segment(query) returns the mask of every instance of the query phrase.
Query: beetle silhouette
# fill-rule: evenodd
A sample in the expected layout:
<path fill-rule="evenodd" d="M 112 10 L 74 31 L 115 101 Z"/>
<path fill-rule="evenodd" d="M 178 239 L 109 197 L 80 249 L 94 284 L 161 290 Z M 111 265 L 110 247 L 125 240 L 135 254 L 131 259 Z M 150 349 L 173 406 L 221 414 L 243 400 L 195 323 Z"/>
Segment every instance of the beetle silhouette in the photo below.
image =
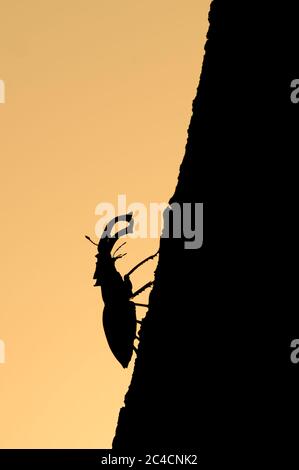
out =
<path fill-rule="evenodd" d="M 98 247 L 96 267 L 94 275 L 95 282 L 94 286 L 100 286 L 104 303 L 103 316 L 103 326 L 107 341 L 110 348 L 115 357 L 125 369 L 127 368 L 132 356 L 134 349 L 137 354 L 137 350 L 134 345 L 134 340 L 139 338 L 136 334 L 138 320 L 136 316 L 136 306 L 148 307 L 148 305 L 140 303 L 135 303 L 132 299 L 154 284 L 151 280 L 142 287 L 133 293 L 133 287 L 130 279 L 130 275 L 143 264 L 157 256 L 158 252 L 150 256 L 143 260 L 134 267 L 122 278 L 121 274 L 116 270 L 115 262 L 127 254 L 126 253 L 115 255 L 126 242 L 123 243 L 111 254 L 112 249 L 117 241 L 124 235 L 133 232 L 134 221 L 132 212 L 113 218 L 106 226 L 98 244 L 94 243 L 87 235 L 86 238 Z M 112 231 L 116 223 L 125 221 L 128 225 L 112 235 Z"/>

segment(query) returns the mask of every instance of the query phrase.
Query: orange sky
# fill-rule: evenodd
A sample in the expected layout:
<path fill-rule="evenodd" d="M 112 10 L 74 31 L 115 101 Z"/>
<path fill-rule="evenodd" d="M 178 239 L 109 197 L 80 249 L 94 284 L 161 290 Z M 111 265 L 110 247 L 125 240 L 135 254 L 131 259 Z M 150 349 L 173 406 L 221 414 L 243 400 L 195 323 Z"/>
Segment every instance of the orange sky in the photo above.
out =
<path fill-rule="evenodd" d="M 209 0 L 43 0 L 0 0 L 0 79 L 6 82 L 6 104 L 0 104 L 0 144 L 1 166 L 0 182 L 1 230 L 0 257 L 1 262 L 0 335 L 6 346 L 6 364 L 0 364 L 0 447 L 97 448 L 110 447 L 132 369 L 123 370 L 108 348 L 102 329 L 100 291 L 92 287 L 96 248 L 84 239 L 85 232 L 94 237 L 97 204 L 104 201 L 116 203 L 118 194 L 126 194 L 128 202 L 139 201 L 145 203 L 167 201 L 174 191 L 180 163 L 183 157 L 191 111 L 200 72 L 207 25 Z M 123 272 L 156 249 L 157 240 L 129 240 L 127 249 L 128 257 L 118 265 Z M 153 263 L 133 278 L 137 287 L 153 275 Z"/>

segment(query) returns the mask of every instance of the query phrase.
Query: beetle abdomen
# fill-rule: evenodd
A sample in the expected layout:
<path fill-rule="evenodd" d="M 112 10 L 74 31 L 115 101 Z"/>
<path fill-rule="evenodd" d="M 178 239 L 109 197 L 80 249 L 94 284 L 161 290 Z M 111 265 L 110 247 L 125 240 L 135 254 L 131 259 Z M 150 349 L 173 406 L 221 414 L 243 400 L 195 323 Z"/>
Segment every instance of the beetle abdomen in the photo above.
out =
<path fill-rule="evenodd" d="M 134 303 L 129 301 L 125 303 L 118 303 L 117 301 L 108 306 L 104 305 L 103 316 L 103 325 L 106 337 L 111 351 L 124 368 L 127 368 L 132 356 L 135 336 L 136 336 L 136 312 Z"/>

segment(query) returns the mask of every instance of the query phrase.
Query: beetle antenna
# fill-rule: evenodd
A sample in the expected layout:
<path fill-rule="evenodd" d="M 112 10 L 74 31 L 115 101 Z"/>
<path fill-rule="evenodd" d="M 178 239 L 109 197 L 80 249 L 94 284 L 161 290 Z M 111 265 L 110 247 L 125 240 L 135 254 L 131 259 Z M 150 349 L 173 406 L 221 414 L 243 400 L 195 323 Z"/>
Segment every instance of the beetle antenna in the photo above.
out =
<path fill-rule="evenodd" d="M 96 246 L 98 246 L 98 244 L 93 241 L 89 236 L 85 235 L 85 238 L 89 241 Z"/>

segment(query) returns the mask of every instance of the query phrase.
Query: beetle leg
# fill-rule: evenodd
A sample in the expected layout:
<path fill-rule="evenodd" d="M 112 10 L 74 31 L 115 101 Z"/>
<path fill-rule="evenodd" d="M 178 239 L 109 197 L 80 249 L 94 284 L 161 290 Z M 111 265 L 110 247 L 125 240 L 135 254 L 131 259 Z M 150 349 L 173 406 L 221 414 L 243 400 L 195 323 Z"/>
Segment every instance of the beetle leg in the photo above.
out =
<path fill-rule="evenodd" d="M 127 255 L 127 253 L 122 253 L 124 254 L 120 254 L 114 257 L 113 256 L 113 261 L 115 261 L 122 258 L 123 257 Z"/>
<path fill-rule="evenodd" d="M 153 281 L 151 281 L 149 282 L 139 289 L 134 293 L 133 293 L 131 297 L 130 297 L 131 299 L 137 296 L 145 290 L 153 285 Z"/>
<path fill-rule="evenodd" d="M 133 272 L 141 266 L 148 261 L 153 259 L 159 254 L 159 250 L 153 255 L 149 256 L 140 262 L 127 273 L 126 276 L 130 276 Z"/>

